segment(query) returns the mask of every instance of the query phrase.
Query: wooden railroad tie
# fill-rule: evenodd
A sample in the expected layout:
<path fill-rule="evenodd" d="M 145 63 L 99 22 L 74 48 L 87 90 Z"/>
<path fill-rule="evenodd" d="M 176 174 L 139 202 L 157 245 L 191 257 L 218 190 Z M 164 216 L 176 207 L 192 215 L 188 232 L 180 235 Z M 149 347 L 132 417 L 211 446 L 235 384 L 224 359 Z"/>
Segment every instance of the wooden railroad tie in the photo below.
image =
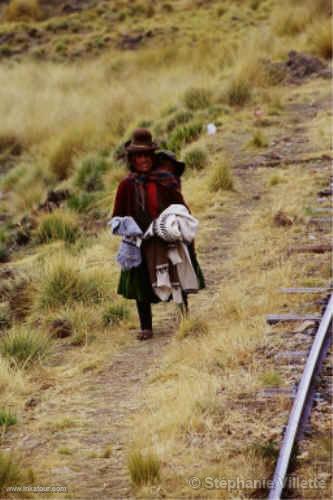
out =
<path fill-rule="evenodd" d="M 313 224 L 324 223 L 333 223 L 333 219 L 332 217 L 322 216 L 315 216 L 310 218 L 309 222 Z"/>
<path fill-rule="evenodd" d="M 309 321 L 320 322 L 321 318 L 322 317 L 318 314 L 306 314 L 302 315 L 291 313 L 288 313 L 284 314 L 270 314 L 266 316 L 266 322 L 271 325 L 272 325 L 276 324 L 280 322 L 295 321 Z"/>
<path fill-rule="evenodd" d="M 291 248 L 288 251 L 289 254 L 296 253 L 316 253 L 320 254 L 328 252 L 332 252 L 333 247 L 332 244 L 322 244 L 318 245 L 307 245 Z"/>
<path fill-rule="evenodd" d="M 320 213 L 327 212 L 333 213 L 333 208 L 331 207 L 319 207 L 317 208 L 313 208 L 312 211 L 316 213 Z"/>
<path fill-rule="evenodd" d="M 333 287 L 301 287 L 297 288 L 280 288 L 281 293 L 292 294 L 310 294 L 315 293 L 313 294 L 320 293 L 325 293 L 329 292 L 333 290 Z"/>

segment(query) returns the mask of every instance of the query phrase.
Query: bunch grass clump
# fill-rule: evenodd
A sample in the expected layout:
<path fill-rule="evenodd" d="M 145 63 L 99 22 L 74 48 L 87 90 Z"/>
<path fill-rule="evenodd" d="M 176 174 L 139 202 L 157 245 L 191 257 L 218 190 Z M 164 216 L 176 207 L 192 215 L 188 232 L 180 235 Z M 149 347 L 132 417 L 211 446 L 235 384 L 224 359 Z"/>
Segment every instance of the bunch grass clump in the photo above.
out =
<path fill-rule="evenodd" d="M 332 59 L 333 50 L 332 48 L 333 40 L 332 23 L 330 18 L 326 20 L 319 20 L 311 26 L 311 29 L 309 33 L 309 43 L 312 48 L 313 52 L 325 59 Z"/>
<path fill-rule="evenodd" d="M 248 79 L 241 74 L 237 74 L 229 81 L 226 91 L 226 98 L 229 105 L 234 106 L 243 106 L 248 103 L 251 99 L 252 95 L 252 87 Z"/>
<path fill-rule="evenodd" d="M 7 172 L 1 176 L 0 185 L 2 190 L 7 192 L 13 189 L 21 178 L 23 177 L 27 170 L 27 166 L 23 164 L 18 164 Z"/>
<path fill-rule="evenodd" d="M 59 210 L 49 214 L 42 215 L 37 231 L 37 238 L 40 243 L 47 243 L 56 240 L 62 240 L 72 244 L 76 241 L 79 231 L 78 222 L 75 214 Z"/>
<path fill-rule="evenodd" d="M 62 256 L 57 256 L 47 263 L 43 271 L 37 295 L 37 304 L 42 308 L 49 308 L 56 307 L 77 302 L 88 304 L 100 303 L 104 298 L 109 298 L 111 287 L 108 275 L 100 270 L 92 269 L 86 270 L 80 269 L 79 263 L 73 258 L 64 255 Z"/>
<path fill-rule="evenodd" d="M 206 167 L 208 163 L 208 154 L 206 149 L 198 146 L 193 146 L 186 151 L 183 158 L 186 165 L 188 167 L 192 169 L 199 170 L 204 169 L 205 165 Z"/>
<path fill-rule="evenodd" d="M 182 148 L 187 144 L 199 138 L 203 128 L 203 124 L 198 121 L 194 121 L 185 125 L 179 126 L 174 129 L 170 136 L 168 143 L 168 149 L 175 152 L 175 153 L 179 153 Z"/>
<path fill-rule="evenodd" d="M 268 145 L 268 140 L 261 130 L 255 130 L 251 139 L 249 143 L 250 146 L 253 146 L 259 148 L 267 147 Z"/>
<path fill-rule="evenodd" d="M 49 350 L 50 342 L 49 338 L 43 333 L 37 330 L 33 330 L 27 325 L 14 326 L 1 340 L 0 347 L 1 355 L 20 368 L 24 368 L 45 357 Z"/>
<path fill-rule="evenodd" d="M 81 192 L 79 193 L 75 193 L 71 194 L 67 201 L 67 207 L 72 210 L 79 213 L 84 213 L 89 212 L 96 199 L 95 193 Z"/>
<path fill-rule="evenodd" d="M 263 373 L 260 378 L 263 385 L 265 386 L 274 387 L 281 386 L 282 382 L 282 378 L 280 374 L 276 371 L 275 370 L 271 370 Z"/>
<path fill-rule="evenodd" d="M 45 195 L 45 191 L 46 187 L 51 189 L 53 180 L 52 176 L 45 166 L 39 162 L 35 163 L 30 161 L 23 161 L 25 162 L 20 162 L 4 176 L 0 183 L 3 190 L 7 192 L 11 191 L 11 197 L 10 208 L 17 214 L 26 212 L 34 208 L 36 204 L 40 203 Z"/>
<path fill-rule="evenodd" d="M 208 334 L 209 329 L 207 321 L 201 318 L 197 317 L 192 318 L 189 317 L 182 319 L 177 332 L 177 338 L 181 339 L 190 336 L 200 336 Z"/>
<path fill-rule="evenodd" d="M 5 11 L 5 19 L 12 22 L 21 21 L 39 21 L 43 19 L 44 13 L 38 0 L 11 0 L 7 7 Z"/>
<path fill-rule="evenodd" d="M 131 479 L 134 485 L 139 486 L 150 484 L 154 484 L 160 480 L 160 462 L 157 456 L 152 453 L 148 453 L 143 455 L 141 451 L 134 451 L 129 455 L 128 460 L 128 467 Z"/>
<path fill-rule="evenodd" d="M 209 187 L 210 191 L 215 192 L 222 190 L 228 191 L 232 191 L 234 188 L 234 183 L 231 168 L 228 163 L 224 162 L 215 166 L 212 172 L 211 176 L 209 180 Z"/>
<path fill-rule="evenodd" d="M 108 165 L 105 159 L 101 157 L 91 156 L 83 160 L 76 173 L 75 184 L 81 189 L 89 192 L 94 191 L 103 190 L 104 186 L 102 176 L 107 171 Z"/>
<path fill-rule="evenodd" d="M 21 467 L 15 462 L 13 456 L 8 454 L 4 454 L 3 452 L 0 452 L 0 488 L 3 492 L 6 487 L 18 485 L 21 484 L 24 477 Z"/>
<path fill-rule="evenodd" d="M 6 392 L 13 393 L 19 393 L 23 389 L 24 385 L 24 379 L 21 371 L 13 367 L 9 361 L 9 360 L 1 356 L 0 359 L 0 390 L 3 400 Z"/>
<path fill-rule="evenodd" d="M 180 110 L 175 113 L 169 119 L 166 124 L 166 130 L 169 132 L 173 130 L 177 125 L 182 125 L 189 122 L 189 121 L 193 119 L 194 115 L 193 115 L 192 111 L 188 110 L 184 109 L 186 110 Z"/>
<path fill-rule="evenodd" d="M 207 89 L 199 87 L 189 87 L 184 94 L 183 99 L 185 105 L 189 110 L 194 111 L 208 107 L 211 104 L 212 98 L 211 92 Z"/>
<path fill-rule="evenodd" d="M 75 133 L 68 131 L 62 134 L 51 142 L 49 146 L 49 170 L 59 182 L 60 181 L 67 179 L 72 173 L 74 169 L 74 159 L 82 147 L 82 141 L 83 139 L 78 132 Z"/>
<path fill-rule="evenodd" d="M 112 304 L 104 311 L 103 316 L 103 322 L 105 326 L 114 325 L 119 324 L 120 322 L 129 318 L 129 311 L 128 307 L 124 304 Z"/>
<path fill-rule="evenodd" d="M 4 409 L 0 409 L 0 426 L 3 426 L 8 427 L 17 423 L 17 417 L 9 410 Z"/>
<path fill-rule="evenodd" d="M 279 184 L 284 181 L 284 178 L 279 174 L 273 174 L 269 179 L 268 183 L 270 187 L 271 186 L 275 186 Z"/>

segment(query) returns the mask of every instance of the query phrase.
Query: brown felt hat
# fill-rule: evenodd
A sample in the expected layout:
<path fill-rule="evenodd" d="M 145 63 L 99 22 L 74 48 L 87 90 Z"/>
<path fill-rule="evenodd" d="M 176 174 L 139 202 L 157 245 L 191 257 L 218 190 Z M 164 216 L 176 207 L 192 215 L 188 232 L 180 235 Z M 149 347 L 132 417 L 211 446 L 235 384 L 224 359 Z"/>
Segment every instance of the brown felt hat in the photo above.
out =
<path fill-rule="evenodd" d="M 132 153 L 144 151 L 150 151 L 152 152 L 158 149 L 158 145 L 152 141 L 152 136 L 150 131 L 144 128 L 139 128 L 133 131 L 132 139 L 125 144 L 125 148 L 128 153 Z"/>

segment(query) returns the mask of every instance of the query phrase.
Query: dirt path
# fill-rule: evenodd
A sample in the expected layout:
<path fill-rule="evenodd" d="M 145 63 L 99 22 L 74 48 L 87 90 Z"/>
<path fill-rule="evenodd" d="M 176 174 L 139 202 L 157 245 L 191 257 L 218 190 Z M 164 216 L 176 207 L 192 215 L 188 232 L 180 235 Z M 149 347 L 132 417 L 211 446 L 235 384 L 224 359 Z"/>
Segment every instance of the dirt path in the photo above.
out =
<path fill-rule="evenodd" d="M 13 429 L 8 434 L 4 446 L 16 443 L 15 449 L 24 457 L 26 465 L 31 465 L 38 478 L 37 484 L 67 486 L 69 498 L 131 498 L 131 487 L 126 465 L 130 419 L 133 413 L 140 410 L 147 378 L 157 367 L 165 349 L 172 340 L 177 322 L 175 309 L 172 304 L 158 304 L 153 307 L 155 336 L 151 341 L 143 342 L 138 341 L 113 357 L 111 362 L 103 367 L 102 371 L 83 374 L 82 379 L 74 381 L 70 390 L 51 388 L 35 408 L 31 408 L 21 420 L 20 433 Z M 208 286 L 197 295 L 190 297 L 190 307 L 192 311 L 199 309 L 203 313 L 211 301 L 214 292 L 223 279 L 223 265 L 231 251 L 229 240 L 232 233 L 236 230 L 247 212 L 256 201 L 252 193 L 257 193 L 256 176 L 252 173 L 242 173 L 238 181 L 239 192 L 234 196 L 227 213 L 208 213 L 201 219 L 206 243 L 203 247 L 199 258 Z M 101 458 L 107 449 L 111 449 L 109 457 Z M 47 420 L 51 423 L 50 429 L 44 424 Z M 55 422 L 61 422 L 55 427 L 51 425 Z M 43 422 L 43 427 L 38 427 L 39 422 Z"/>
<path fill-rule="evenodd" d="M 130 482 L 126 466 L 130 420 L 131 415 L 141 409 L 147 379 L 158 365 L 163 353 L 173 338 L 175 330 L 175 313 L 170 304 L 159 304 L 153 308 L 156 336 L 149 342 L 137 342 L 115 355 L 110 363 L 105 365 L 102 371 L 83 374 L 81 381 L 74 381 L 71 391 L 63 392 L 51 389 L 48 396 L 35 410 L 31 409 L 18 430 L 11 429 L 6 440 L 8 446 L 15 442 L 15 448 L 37 472 L 38 484 L 67 486 L 67 498 L 127 498 L 132 496 Z M 199 258 L 207 283 L 207 289 L 190 298 L 191 311 L 199 310 L 203 313 L 211 301 L 218 285 L 222 284 L 225 273 L 223 264 L 231 253 L 230 238 L 258 201 L 263 189 L 258 173 L 250 168 L 237 171 L 238 194 L 233 198 L 227 210 L 220 212 L 209 211 L 200 219 L 205 236 L 205 242 L 200 251 Z M 38 429 L 38 419 L 55 421 L 66 416 L 70 420 L 52 431 L 45 428 Z M 108 457 L 107 448 L 111 450 Z"/>

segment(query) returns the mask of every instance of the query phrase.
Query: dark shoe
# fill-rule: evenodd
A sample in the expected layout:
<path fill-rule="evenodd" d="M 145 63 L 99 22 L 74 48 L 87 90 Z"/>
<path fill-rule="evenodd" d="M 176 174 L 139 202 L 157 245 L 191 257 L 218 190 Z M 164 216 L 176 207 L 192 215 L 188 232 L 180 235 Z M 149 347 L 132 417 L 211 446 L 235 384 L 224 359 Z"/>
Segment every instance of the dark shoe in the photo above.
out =
<path fill-rule="evenodd" d="M 153 331 L 151 330 L 141 330 L 137 337 L 140 340 L 146 340 L 152 337 L 153 337 Z"/>

